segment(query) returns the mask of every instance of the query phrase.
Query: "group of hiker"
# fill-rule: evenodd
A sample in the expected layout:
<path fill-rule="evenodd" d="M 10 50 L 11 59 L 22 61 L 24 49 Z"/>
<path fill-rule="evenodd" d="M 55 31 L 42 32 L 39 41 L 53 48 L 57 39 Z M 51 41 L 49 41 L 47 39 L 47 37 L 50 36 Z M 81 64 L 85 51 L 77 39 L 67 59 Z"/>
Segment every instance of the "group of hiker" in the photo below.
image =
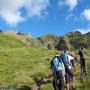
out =
<path fill-rule="evenodd" d="M 57 55 L 52 59 L 51 64 L 52 73 L 54 78 L 53 80 L 53 84 L 54 90 L 76 90 L 75 76 L 74 73 L 73 69 L 77 64 L 78 59 L 77 61 L 77 55 L 81 56 L 80 57 L 80 68 L 81 72 L 80 73 L 80 77 L 84 76 L 82 75 L 86 76 L 87 74 L 86 65 L 85 61 L 86 57 L 85 54 L 86 52 L 84 48 L 82 47 L 84 46 L 80 46 L 80 48 L 78 52 L 79 53 L 72 53 L 66 50 L 60 55 Z M 73 86 L 70 86 L 70 82 L 72 85 Z M 73 87 L 72 88 L 72 89 L 69 88 Z"/>

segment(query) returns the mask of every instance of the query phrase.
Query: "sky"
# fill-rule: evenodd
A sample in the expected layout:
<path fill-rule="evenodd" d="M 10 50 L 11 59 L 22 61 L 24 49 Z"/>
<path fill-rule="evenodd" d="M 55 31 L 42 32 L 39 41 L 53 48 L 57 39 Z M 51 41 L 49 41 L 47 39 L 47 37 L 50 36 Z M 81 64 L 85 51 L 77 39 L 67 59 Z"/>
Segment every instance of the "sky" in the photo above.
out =
<path fill-rule="evenodd" d="M 47 34 L 54 34 L 60 36 L 66 34 L 67 32 L 78 31 L 79 31 L 84 34 L 85 33 L 90 32 L 90 0 L 0 0 L 0 29 L 5 31 L 8 30 L 14 30 L 18 32 L 22 32 L 31 33 L 32 35 L 32 37 L 38 37 Z"/>

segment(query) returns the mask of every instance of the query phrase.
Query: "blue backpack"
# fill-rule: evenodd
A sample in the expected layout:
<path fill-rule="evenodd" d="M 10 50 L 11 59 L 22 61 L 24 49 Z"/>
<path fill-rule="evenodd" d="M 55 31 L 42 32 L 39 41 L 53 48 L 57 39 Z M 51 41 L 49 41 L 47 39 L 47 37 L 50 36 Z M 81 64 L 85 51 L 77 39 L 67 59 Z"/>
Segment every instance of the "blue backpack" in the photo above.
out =
<path fill-rule="evenodd" d="M 64 53 L 62 56 L 62 61 L 65 63 L 69 62 L 68 61 L 68 53 Z"/>
<path fill-rule="evenodd" d="M 61 59 L 60 56 L 55 56 L 51 62 L 51 67 L 53 75 L 56 71 L 63 71 L 61 72 L 65 73 L 65 69 L 64 65 L 62 61 L 62 57 Z"/>
<path fill-rule="evenodd" d="M 72 67 L 70 63 L 69 64 L 68 53 L 64 53 L 61 57 L 64 64 L 65 68 L 71 69 Z"/>

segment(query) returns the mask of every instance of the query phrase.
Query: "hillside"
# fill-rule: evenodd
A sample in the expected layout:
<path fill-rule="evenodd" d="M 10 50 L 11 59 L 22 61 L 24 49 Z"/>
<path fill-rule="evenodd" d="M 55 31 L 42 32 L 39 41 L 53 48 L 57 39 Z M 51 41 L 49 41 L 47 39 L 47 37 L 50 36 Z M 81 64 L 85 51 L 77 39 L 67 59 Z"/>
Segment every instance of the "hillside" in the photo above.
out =
<path fill-rule="evenodd" d="M 40 80 L 47 72 L 50 72 L 50 60 L 57 54 L 63 53 L 55 50 L 51 50 L 40 48 L 35 47 L 37 46 L 32 47 L 31 45 L 29 46 L 25 43 L 22 42 L 22 40 L 15 38 L 17 37 L 5 35 L 4 34 L 0 34 L 0 83 L 1 87 L 12 89 L 18 87 L 18 88 L 22 86 L 22 87 L 26 86 L 31 87 L 36 83 L 36 80 Z M 88 65 L 88 75 L 84 82 L 80 81 L 79 76 L 79 64 L 76 68 L 77 71 L 76 72 L 77 84 L 78 90 L 89 90 L 90 86 L 90 80 L 89 82 L 90 76 L 90 60 L 89 62 L 90 56 L 90 49 L 88 49 L 87 63 Z M 42 85 L 41 90 L 52 90 L 52 83 L 50 83 Z M 55 39 L 49 39 L 53 41 L 54 40 L 55 42 Z M 32 41 L 33 43 L 33 38 Z M 36 40 L 35 38 L 34 40 Z"/>
<path fill-rule="evenodd" d="M 4 32 L 0 34 L 2 38 L 6 38 L 11 37 L 11 42 L 14 38 L 14 40 L 15 41 L 15 39 L 17 39 L 19 43 L 23 43 L 27 45 L 35 47 L 46 48 L 52 50 L 72 50 L 72 48 L 75 49 L 79 48 L 80 45 L 82 45 L 86 48 L 89 48 L 90 46 L 90 32 L 89 32 L 85 34 L 80 33 L 79 31 L 71 32 L 68 33 L 63 36 L 58 36 L 51 34 L 44 35 L 40 37 L 35 38 L 31 37 L 31 35 L 27 33 L 19 32 L 16 33 L 14 30 L 11 30 Z M 13 44 L 16 42 L 14 42 L 13 42 L 11 46 L 15 45 Z M 7 42 L 9 45 L 8 41 Z M 3 42 L 5 42 L 4 40 Z"/>
<path fill-rule="evenodd" d="M 18 87 L 26 85 L 30 87 L 34 84 L 35 84 L 35 82 L 34 78 L 41 79 L 44 74 L 44 73 L 48 72 L 49 68 L 49 65 L 50 61 L 54 55 L 58 53 L 57 51 L 53 52 L 49 50 L 45 49 L 38 48 L 32 47 L 28 47 L 30 46 L 25 45 L 25 43 L 24 43 L 12 36 L 8 36 L 6 35 L 0 34 L 0 82 L 1 88 L 5 87 L 6 88 L 13 89 L 14 87 Z M 48 56 L 49 54 L 49 58 Z M 38 70 L 37 68 L 38 66 Z"/>
<path fill-rule="evenodd" d="M 0 34 L 0 48 L 10 48 L 17 47 L 21 47 L 25 46 L 25 44 L 19 40 L 12 36 L 5 35 L 1 33 Z"/>
<path fill-rule="evenodd" d="M 90 46 L 90 32 L 89 32 L 85 34 L 80 33 L 79 31 L 74 31 L 76 32 L 70 32 L 63 36 L 59 36 L 59 37 L 55 35 L 50 34 L 42 36 L 42 37 L 37 38 L 40 42 L 44 44 L 44 45 L 47 44 L 46 48 L 47 46 L 48 50 L 49 48 L 50 46 L 51 48 L 50 49 L 54 49 L 52 48 L 59 50 L 63 50 L 67 49 L 68 50 L 74 48 L 76 49 L 79 48 L 80 45 L 82 45 L 86 48 L 89 48 Z M 48 47 L 48 44 L 49 46 L 49 47 Z"/>

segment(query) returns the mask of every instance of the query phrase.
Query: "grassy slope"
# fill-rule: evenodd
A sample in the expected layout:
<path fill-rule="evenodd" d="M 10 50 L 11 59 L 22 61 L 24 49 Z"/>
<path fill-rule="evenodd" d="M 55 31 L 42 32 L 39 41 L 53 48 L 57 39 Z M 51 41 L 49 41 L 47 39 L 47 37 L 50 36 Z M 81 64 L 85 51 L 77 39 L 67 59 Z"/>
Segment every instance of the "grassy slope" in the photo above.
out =
<path fill-rule="evenodd" d="M 87 54 L 88 52 L 86 61 L 87 65 L 87 68 L 88 74 L 86 78 L 83 79 L 85 80 L 81 80 L 80 77 L 80 64 L 77 65 L 75 69 L 76 82 L 77 90 L 90 90 L 90 49 L 88 49 L 87 52 Z M 52 89 L 51 84 L 47 84 L 49 85 L 44 85 L 42 86 L 42 90 L 52 90 L 51 87 Z M 75 52 L 76 52 L 76 51 L 75 50 Z M 79 61 L 79 58 L 78 59 Z"/>
<path fill-rule="evenodd" d="M 90 49 L 88 49 L 87 52 L 88 52 L 86 61 L 87 65 L 88 76 L 87 74 L 87 76 L 83 81 L 79 79 L 79 70 L 76 74 L 77 80 L 77 85 L 79 89 L 77 90 L 90 90 Z M 78 66 L 77 68 L 79 68 Z"/>
<path fill-rule="evenodd" d="M 4 85 L 2 86 L 8 85 L 13 86 L 15 84 L 19 85 L 17 86 L 24 85 L 32 85 L 36 82 L 32 79 L 34 78 L 32 77 L 41 78 L 42 75 L 43 77 L 43 74 L 48 72 L 50 64 L 49 63 L 48 57 L 50 59 L 52 59 L 53 56 L 58 53 L 57 51 L 51 52 L 53 51 L 37 48 L 29 47 L 24 44 L 18 40 L 17 40 L 13 37 L 11 37 L 7 36 L 9 37 L 0 34 L 0 85 Z M 90 54 L 90 50 L 88 50 L 88 56 L 87 60 L 88 66 L 88 76 L 82 84 L 79 78 L 79 71 L 77 68 L 77 75 L 76 73 L 77 79 L 77 85 L 79 89 L 77 90 L 89 90 L 90 86 L 90 80 L 89 82 L 90 76 L 90 60 L 89 62 L 90 56 L 89 58 Z M 52 90 L 52 86 L 51 84 L 47 84 L 42 86 L 42 90 Z M 83 86 L 84 84 L 86 88 L 84 89 L 81 88 L 85 88 Z"/>
<path fill-rule="evenodd" d="M 16 48 L 14 47 L 21 47 L 26 45 L 19 40 L 16 40 L 16 38 L 11 36 L 7 36 L 2 34 L 0 34 L 0 48 L 14 48 L 12 47 Z"/>
<path fill-rule="evenodd" d="M 14 85 L 12 84 L 16 84 L 21 85 L 21 84 L 25 85 L 23 84 L 27 85 L 25 84 L 32 85 L 34 83 L 35 83 L 33 79 L 33 76 L 37 78 L 40 78 L 44 73 L 48 71 L 49 66 L 49 62 L 48 58 L 52 59 L 51 58 L 58 52 L 53 52 L 48 50 L 35 48 L 31 47 L 29 47 L 24 44 L 18 40 L 17 40 L 13 37 L 5 36 L 0 34 L 0 85 L 6 85 L 8 84 L 12 86 Z"/>

